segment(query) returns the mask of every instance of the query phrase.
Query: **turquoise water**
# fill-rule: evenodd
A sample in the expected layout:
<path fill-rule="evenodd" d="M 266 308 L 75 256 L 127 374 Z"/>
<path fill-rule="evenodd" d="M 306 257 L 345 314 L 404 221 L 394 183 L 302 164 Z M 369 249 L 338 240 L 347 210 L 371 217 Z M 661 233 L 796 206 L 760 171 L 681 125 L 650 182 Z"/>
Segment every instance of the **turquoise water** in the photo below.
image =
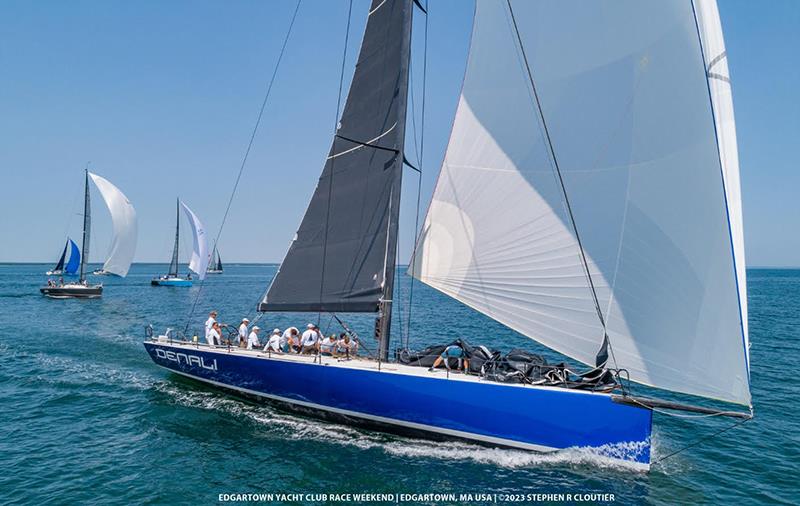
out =
<path fill-rule="evenodd" d="M 189 308 L 199 289 L 149 287 L 149 278 L 165 269 L 163 265 L 136 265 L 127 279 L 101 278 L 106 287 L 102 300 L 52 300 L 41 297 L 37 290 L 49 265 L 0 265 L 0 504 L 156 503 L 181 504 L 216 503 L 218 494 L 258 492 L 319 493 L 613 493 L 617 503 L 703 503 L 724 504 L 797 503 L 797 474 L 800 457 L 800 405 L 796 366 L 800 343 L 800 270 L 750 270 L 749 285 L 752 379 L 756 419 L 671 458 L 644 474 L 576 450 L 550 455 L 484 448 L 460 443 L 435 443 L 379 434 L 302 418 L 234 398 L 171 374 L 154 366 L 142 347 L 143 327 L 150 322 L 158 329 L 186 324 Z M 411 346 L 443 341 L 456 334 L 505 349 L 521 346 L 542 352 L 535 343 L 419 284 L 415 285 Z M 230 265 L 222 276 L 211 276 L 205 284 L 190 329 L 200 328 L 209 307 L 220 309 L 220 321 L 234 322 L 251 312 L 275 270 L 275 266 Z M 727 419 L 684 419 L 655 415 L 655 460 L 734 422 Z M 308 316 L 267 316 L 261 328 L 305 323 Z M 408 277 L 400 278 L 400 314 L 406 311 Z M 349 319 L 363 336 L 370 335 L 371 319 Z M 393 331 L 398 335 L 407 333 L 397 320 Z"/>

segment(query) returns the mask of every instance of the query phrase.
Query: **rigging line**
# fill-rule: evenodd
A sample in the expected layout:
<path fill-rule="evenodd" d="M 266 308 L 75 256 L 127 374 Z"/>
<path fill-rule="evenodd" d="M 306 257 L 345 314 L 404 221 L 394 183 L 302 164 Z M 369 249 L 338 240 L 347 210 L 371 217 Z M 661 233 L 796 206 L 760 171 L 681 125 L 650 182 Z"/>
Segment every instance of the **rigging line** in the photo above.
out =
<path fill-rule="evenodd" d="M 351 24 L 353 0 L 350 0 L 348 10 L 346 29 L 343 48 L 342 55 L 336 113 L 334 125 L 332 153 L 335 150 L 337 134 L 340 124 L 340 117 L 344 76 L 350 31 Z M 322 262 L 320 279 L 319 300 L 321 306 L 323 297 L 328 238 L 334 173 L 336 156 L 331 157 L 330 174 L 328 185 L 328 193 L 326 205 L 325 226 L 324 232 Z M 321 318 L 321 311 L 318 312 L 317 324 L 319 325 Z"/>
<path fill-rule="evenodd" d="M 570 220 L 579 248 L 581 258 L 597 313 L 599 319 L 604 332 L 604 342 L 611 350 L 611 344 L 609 339 L 605 319 L 599 301 L 584 249 L 569 200 L 564 181 L 557 159 L 552 140 L 544 115 L 541 103 L 521 36 L 510 0 L 506 0 L 510 15 L 523 58 L 534 97 L 551 157 L 556 171 Z M 613 349 L 611 352 L 613 358 Z"/>
<path fill-rule="evenodd" d="M 420 147 L 418 155 L 418 179 L 414 233 L 416 238 L 419 233 L 419 224 L 421 201 L 422 175 L 424 150 L 425 109 L 426 101 L 427 62 L 428 42 L 429 3 L 427 0 L 424 10 L 425 14 L 422 85 L 421 114 L 420 139 Z M 406 350 L 409 346 L 412 319 L 413 303 L 413 296 L 415 281 L 413 274 L 410 278 L 410 282 L 408 306 L 408 316 L 406 326 L 407 335 L 406 338 Z M 416 147 L 416 131 L 415 133 L 415 149 Z M 414 257 L 412 253 L 412 262 Z"/>
<path fill-rule="evenodd" d="M 744 418 L 727 427 L 695 441 L 679 449 L 674 451 L 652 463 L 652 465 L 656 465 L 688 449 L 695 447 L 704 442 L 716 437 L 737 427 L 753 419 L 751 418 Z"/>
<path fill-rule="evenodd" d="M 214 242 L 215 246 L 219 240 L 235 196 L 245 167 L 265 110 L 274 83 L 290 37 L 302 0 L 297 1 L 290 23 L 285 36 L 274 68 L 266 90 L 265 95 L 260 107 L 259 112 L 245 151 L 224 215 Z M 188 316 L 184 332 L 188 330 L 189 323 L 194 313 L 201 294 L 205 279 L 201 280 L 190 312 Z"/>

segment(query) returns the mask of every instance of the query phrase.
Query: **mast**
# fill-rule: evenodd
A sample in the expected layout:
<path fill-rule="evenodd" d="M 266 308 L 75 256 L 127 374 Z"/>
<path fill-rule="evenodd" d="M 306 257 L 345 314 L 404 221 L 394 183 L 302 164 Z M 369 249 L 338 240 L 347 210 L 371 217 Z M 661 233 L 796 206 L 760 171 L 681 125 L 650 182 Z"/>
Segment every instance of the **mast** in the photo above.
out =
<path fill-rule="evenodd" d="M 180 213 L 180 200 L 176 198 L 176 231 L 174 244 L 173 253 L 168 274 L 168 276 L 177 276 L 178 274 L 179 243 L 179 235 Z"/>
<path fill-rule="evenodd" d="M 79 282 L 85 282 L 85 266 L 88 261 L 90 240 L 91 215 L 90 202 L 89 183 L 88 166 L 85 170 L 85 191 L 84 214 L 83 228 L 82 249 L 80 268 L 80 273 Z"/>

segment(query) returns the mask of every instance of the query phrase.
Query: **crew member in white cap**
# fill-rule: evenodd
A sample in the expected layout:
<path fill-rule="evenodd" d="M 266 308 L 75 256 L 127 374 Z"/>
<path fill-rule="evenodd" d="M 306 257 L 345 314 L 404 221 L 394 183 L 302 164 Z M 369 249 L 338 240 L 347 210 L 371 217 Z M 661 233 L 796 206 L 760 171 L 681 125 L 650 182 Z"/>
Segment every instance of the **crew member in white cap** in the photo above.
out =
<path fill-rule="evenodd" d="M 243 318 L 241 323 L 238 329 L 238 347 L 244 347 L 247 345 L 248 331 L 248 325 L 250 322 L 248 318 Z"/>
<path fill-rule="evenodd" d="M 316 325 L 309 323 L 307 326 L 307 330 L 303 333 L 301 342 L 302 346 L 301 354 L 309 354 L 315 353 L 319 350 L 317 346 L 320 340 L 320 335 Z"/>
<path fill-rule="evenodd" d="M 260 347 L 261 345 L 258 338 L 258 332 L 261 328 L 257 326 L 253 326 L 248 338 L 247 343 L 247 349 L 250 350 Z"/>
<path fill-rule="evenodd" d="M 264 351 L 268 351 L 279 353 L 283 353 L 283 349 L 281 345 L 282 336 L 279 328 L 275 328 L 272 333 L 269 339 L 267 344 L 264 349 Z"/>

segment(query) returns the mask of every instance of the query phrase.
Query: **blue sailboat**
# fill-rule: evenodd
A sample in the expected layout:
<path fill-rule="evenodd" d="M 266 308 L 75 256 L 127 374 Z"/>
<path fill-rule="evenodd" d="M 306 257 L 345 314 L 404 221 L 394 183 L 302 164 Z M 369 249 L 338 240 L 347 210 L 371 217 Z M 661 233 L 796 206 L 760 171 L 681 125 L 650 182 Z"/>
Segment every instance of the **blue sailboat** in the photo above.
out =
<path fill-rule="evenodd" d="M 54 268 L 46 272 L 47 276 L 67 274 L 72 275 L 77 272 L 80 262 L 80 251 L 77 245 L 68 237 L 63 250 L 57 263 Z M 65 269 L 65 261 L 67 258 L 67 249 L 71 247 L 70 256 Z"/>
<path fill-rule="evenodd" d="M 313 197 L 288 252 L 257 309 L 261 312 L 329 312 L 358 340 L 339 315 L 373 312 L 378 352 L 368 360 L 241 349 L 188 341 L 174 334 L 147 337 L 144 346 L 155 364 L 186 377 L 299 413 L 395 433 L 546 452 L 579 447 L 645 470 L 651 465 L 653 410 L 671 409 L 718 416 L 751 418 L 746 291 L 735 131 L 722 35 L 715 2 L 572 1 L 533 2 L 477 0 L 469 60 L 446 156 L 408 270 L 413 277 L 519 333 L 585 365 L 586 369 L 527 363 L 476 351 L 462 345 L 458 357 L 471 359 L 464 372 L 451 371 L 450 354 L 441 353 L 447 372 L 428 368 L 427 356 L 402 348 L 391 351 L 391 326 L 408 90 L 412 10 L 423 7 L 415 0 L 373 0 L 348 97 Z M 632 394 L 633 383 L 750 408 L 730 411 L 691 402 L 675 402 Z"/>

